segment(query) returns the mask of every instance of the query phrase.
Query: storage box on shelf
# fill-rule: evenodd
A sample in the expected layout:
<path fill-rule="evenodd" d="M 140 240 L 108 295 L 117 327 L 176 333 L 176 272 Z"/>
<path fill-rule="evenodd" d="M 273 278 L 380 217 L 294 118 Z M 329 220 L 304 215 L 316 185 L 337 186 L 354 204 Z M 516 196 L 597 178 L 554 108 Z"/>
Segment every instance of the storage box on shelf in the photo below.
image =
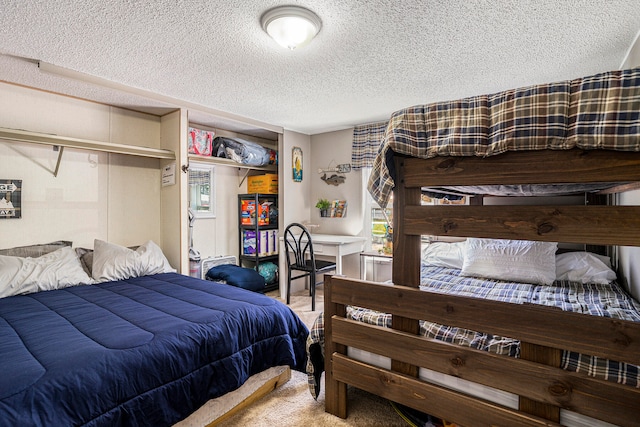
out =
<path fill-rule="evenodd" d="M 241 266 L 255 268 L 265 279 L 266 283 L 265 292 L 277 289 L 278 285 L 277 275 L 278 255 L 278 194 L 254 193 L 238 195 L 239 227 L 239 261 Z"/>
<path fill-rule="evenodd" d="M 249 176 L 247 179 L 247 192 L 249 193 L 278 194 L 278 175 L 276 174 L 266 173 L 268 174 Z"/>

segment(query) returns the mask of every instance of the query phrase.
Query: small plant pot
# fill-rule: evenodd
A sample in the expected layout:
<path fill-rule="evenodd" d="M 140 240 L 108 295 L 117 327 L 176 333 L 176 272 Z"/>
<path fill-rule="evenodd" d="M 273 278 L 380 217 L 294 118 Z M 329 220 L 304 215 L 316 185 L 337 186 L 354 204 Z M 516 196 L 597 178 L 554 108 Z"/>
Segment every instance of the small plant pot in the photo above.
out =
<path fill-rule="evenodd" d="M 329 210 L 327 209 L 321 209 L 320 212 L 320 216 L 323 217 L 329 217 Z"/>

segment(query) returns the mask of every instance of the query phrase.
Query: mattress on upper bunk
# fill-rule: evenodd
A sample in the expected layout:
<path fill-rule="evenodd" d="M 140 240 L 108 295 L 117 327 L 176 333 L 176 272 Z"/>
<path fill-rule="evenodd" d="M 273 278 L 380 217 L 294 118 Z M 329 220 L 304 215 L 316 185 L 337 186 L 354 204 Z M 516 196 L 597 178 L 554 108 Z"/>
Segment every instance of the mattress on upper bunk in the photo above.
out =
<path fill-rule="evenodd" d="M 528 282 L 541 282 L 537 284 L 467 275 L 470 269 L 476 269 L 473 274 L 483 274 L 478 264 L 474 266 L 463 265 L 461 249 L 467 242 L 431 244 L 447 248 L 423 254 L 420 290 L 486 299 L 519 304 L 536 304 L 556 307 L 563 310 L 586 314 L 640 322 L 640 305 L 614 279 L 616 274 L 605 264 L 604 257 L 584 252 L 577 252 L 558 255 L 553 269 L 556 280 L 545 278 L 544 268 L 534 264 L 520 263 L 518 271 L 506 269 L 496 273 L 496 263 L 484 262 L 491 274 L 530 276 Z M 426 321 L 420 321 L 420 334 L 425 337 L 506 356 L 519 357 L 519 340 Z M 585 372 L 590 376 L 640 388 L 639 367 L 574 352 L 563 351 L 561 368 L 576 372 Z M 324 342 L 324 321 L 322 313 L 311 328 L 307 342 L 307 367 L 309 390 L 316 399 L 320 389 L 319 377 L 324 367 L 321 352 Z M 392 315 L 354 306 L 347 306 L 347 318 L 378 326 L 391 327 Z M 538 242 L 534 245 L 548 245 L 548 242 Z M 486 243 L 489 239 L 472 239 Z M 500 254 L 506 258 L 513 254 Z"/>
<path fill-rule="evenodd" d="M 566 196 L 597 192 L 629 183 L 626 182 L 618 182 L 614 183 L 588 183 L 566 184 L 534 184 L 512 185 L 491 185 L 469 186 L 456 186 L 434 187 L 424 188 L 422 192 L 432 198 L 441 199 L 448 198 L 451 200 L 459 199 L 464 196 L 478 195 L 489 196 L 515 197 L 530 196 Z"/>
<path fill-rule="evenodd" d="M 225 285 L 173 273 L 164 273 L 90 285 L 83 285 L 4 298 L 0 299 L 0 357 L 3 369 L 0 378 L 0 419 L 7 425 L 155 425 L 171 425 L 194 411 L 208 400 L 238 388 L 249 377 L 270 367 L 287 365 L 299 370 L 304 369 L 307 328 L 287 306 L 268 296 Z"/>
<path fill-rule="evenodd" d="M 618 70 L 575 79 L 508 90 L 492 94 L 475 96 L 462 99 L 415 106 L 395 112 L 390 119 L 368 183 L 369 192 L 382 207 L 386 206 L 394 185 L 393 154 L 422 158 L 441 156 L 472 156 L 487 157 L 510 151 L 540 150 L 595 149 L 626 151 L 640 151 L 640 68 L 626 70 Z"/>

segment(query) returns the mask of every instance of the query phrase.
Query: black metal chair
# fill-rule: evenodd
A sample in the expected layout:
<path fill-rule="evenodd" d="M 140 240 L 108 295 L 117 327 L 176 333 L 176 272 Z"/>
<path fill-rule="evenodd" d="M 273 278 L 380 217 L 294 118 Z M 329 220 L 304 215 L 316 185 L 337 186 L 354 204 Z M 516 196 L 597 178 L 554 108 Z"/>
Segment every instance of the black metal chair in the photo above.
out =
<path fill-rule="evenodd" d="M 315 311 L 315 290 L 316 286 L 322 284 L 324 280 L 316 281 L 316 275 L 326 273 L 337 269 L 335 262 L 319 260 L 316 260 L 313 249 L 313 244 L 310 233 L 302 224 L 296 223 L 292 223 L 286 227 L 284 235 L 285 248 L 287 264 L 287 279 L 286 302 L 290 303 L 291 284 L 293 280 L 304 277 L 308 278 L 309 290 L 312 301 L 312 311 Z"/>

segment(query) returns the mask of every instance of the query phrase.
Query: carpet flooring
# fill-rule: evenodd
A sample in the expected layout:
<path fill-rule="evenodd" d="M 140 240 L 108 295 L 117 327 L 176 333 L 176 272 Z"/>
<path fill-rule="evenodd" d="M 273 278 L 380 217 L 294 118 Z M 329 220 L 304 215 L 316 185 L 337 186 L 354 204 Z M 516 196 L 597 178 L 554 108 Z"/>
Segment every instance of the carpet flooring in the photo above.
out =
<path fill-rule="evenodd" d="M 313 399 L 308 389 L 306 373 L 292 371 L 291 379 L 285 384 L 264 397 L 248 408 L 240 412 L 220 425 L 225 426 L 236 426 L 269 427 L 273 426 L 288 427 L 311 426 L 316 427 L 353 426 L 360 427 L 371 426 L 408 427 L 407 423 L 397 414 L 388 401 L 372 394 L 353 388 L 349 388 L 349 408 L 348 417 L 344 420 L 324 412 L 324 376 L 322 389 L 317 401 Z M 322 285 L 316 289 L 316 312 L 311 311 L 311 300 L 307 293 L 303 292 L 292 296 L 290 306 L 309 328 L 323 308 Z M 271 297 L 278 298 L 277 293 L 271 293 Z"/>

